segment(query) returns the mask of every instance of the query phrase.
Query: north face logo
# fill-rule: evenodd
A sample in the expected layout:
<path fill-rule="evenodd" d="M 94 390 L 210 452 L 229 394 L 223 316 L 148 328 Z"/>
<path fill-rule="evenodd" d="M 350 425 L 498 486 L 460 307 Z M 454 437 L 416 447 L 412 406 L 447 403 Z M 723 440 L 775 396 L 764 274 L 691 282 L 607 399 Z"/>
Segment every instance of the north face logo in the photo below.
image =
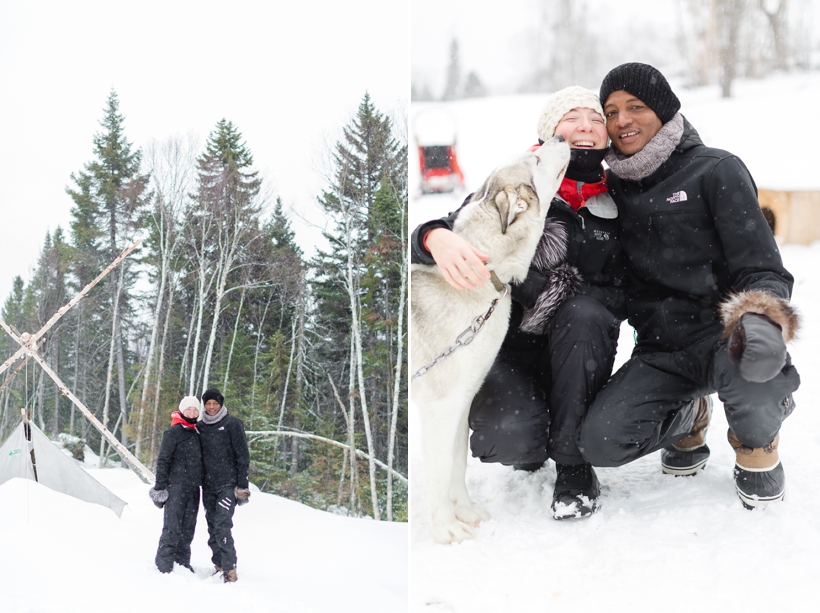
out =
<path fill-rule="evenodd" d="M 594 236 L 596 240 L 603 241 L 608 241 L 610 238 L 610 234 L 611 233 L 600 230 L 594 230 Z"/>
<path fill-rule="evenodd" d="M 675 203 L 685 201 L 687 200 L 687 195 L 685 191 L 680 191 L 675 193 L 669 198 L 666 200 L 671 203 Z"/>

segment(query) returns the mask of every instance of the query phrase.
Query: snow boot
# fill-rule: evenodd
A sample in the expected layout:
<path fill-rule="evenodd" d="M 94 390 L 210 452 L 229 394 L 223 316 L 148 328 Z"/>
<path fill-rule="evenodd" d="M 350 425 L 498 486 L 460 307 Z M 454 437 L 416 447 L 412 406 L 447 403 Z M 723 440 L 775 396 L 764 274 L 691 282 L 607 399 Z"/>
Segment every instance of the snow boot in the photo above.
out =
<path fill-rule="evenodd" d="M 212 576 L 214 576 L 223 572 L 223 570 L 220 566 L 214 565 L 214 567 L 215 571 L 212 574 Z"/>
<path fill-rule="evenodd" d="M 770 444 L 760 448 L 751 448 L 740 442 L 730 428 L 728 432 L 728 439 L 736 454 L 736 462 L 734 470 L 734 475 L 737 493 L 745 508 L 751 510 L 769 505 L 769 503 L 782 500 L 785 492 L 785 473 L 778 454 L 779 432 Z"/>
<path fill-rule="evenodd" d="M 237 574 L 235 569 L 224 571 L 223 576 L 223 581 L 226 583 L 237 582 Z"/>
<path fill-rule="evenodd" d="M 677 476 L 691 476 L 704 467 L 710 455 L 710 449 L 705 442 L 705 438 L 712 414 L 713 404 L 711 396 L 697 398 L 694 402 L 696 406 L 696 414 L 693 426 L 689 435 L 673 444 L 661 450 L 662 472 Z"/>
<path fill-rule="evenodd" d="M 551 507 L 552 517 L 557 520 L 586 517 L 596 512 L 599 507 L 598 501 L 600 494 L 600 488 L 596 473 L 590 464 L 586 463 L 575 465 L 568 465 L 556 463 L 557 477 Z"/>

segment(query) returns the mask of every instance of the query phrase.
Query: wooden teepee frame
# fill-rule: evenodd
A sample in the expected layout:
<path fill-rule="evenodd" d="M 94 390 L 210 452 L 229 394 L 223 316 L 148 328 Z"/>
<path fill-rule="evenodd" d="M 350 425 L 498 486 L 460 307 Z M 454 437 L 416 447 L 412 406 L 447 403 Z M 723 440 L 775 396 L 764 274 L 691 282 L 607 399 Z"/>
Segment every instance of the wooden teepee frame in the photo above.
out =
<path fill-rule="evenodd" d="M 73 298 L 56 312 L 36 334 L 30 334 L 26 332 L 20 334 L 5 322 L 0 319 L 0 326 L 20 345 L 20 349 L 0 366 L 0 374 L 8 368 L 18 359 L 25 355 L 34 359 L 53 380 L 63 395 L 67 396 L 116 451 L 122 459 L 137 475 L 144 483 L 153 484 L 155 480 L 153 473 L 147 468 L 123 445 L 116 438 L 72 392 L 68 387 L 48 365 L 38 353 L 38 341 L 54 324 L 98 283 L 127 257 L 141 242 L 137 242 L 127 248 L 116 258 L 93 280 L 88 284 Z"/>

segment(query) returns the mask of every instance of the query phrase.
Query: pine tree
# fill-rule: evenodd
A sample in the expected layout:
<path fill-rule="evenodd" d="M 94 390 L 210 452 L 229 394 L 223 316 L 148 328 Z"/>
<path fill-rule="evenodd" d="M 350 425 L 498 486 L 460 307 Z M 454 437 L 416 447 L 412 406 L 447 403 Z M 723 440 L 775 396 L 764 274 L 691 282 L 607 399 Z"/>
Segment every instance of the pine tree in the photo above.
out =
<path fill-rule="evenodd" d="M 198 190 L 188 217 L 193 229 L 195 238 L 191 246 L 195 252 L 199 281 L 197 300 L 197 321 L 188 389 L 193 394 L 196 387 L 207 388 L 223 303 L 230 282 L 238 282 L 235 277 L 243 259 L 243 253 L 254 248 L 254 243 L 260 238 L 259 223 L 261 204 L 257 198 L 262 183 L 256 171 L 252 171 L 253 158 L 236 127 L 229 121 L 221 119 L 208 138 L 205 152 L 198 160 Z M 205 352 L 201 375 L 198 370 L 199 346 L 206 305 L 212 313 L 211 327 Z M 215 290 L 209 306 L 204 303 L 211 285 Z"/>
<path fill-rule="evenodd" d="M 343 138 L 336 144 L 333 157 L 335 169 L 332 183 L 318 201 L 334 222 L 334 230 L 324 233 L 333 250 L 329 253 L 319 252 L 314 261 L 316 276 L 314 281 L 317 322 L 325 341 L 321 350 L 328 361 L 337 365 L 329 374 L 337 383 L 347 382 L 350 414 L 347 419 L 350 446 L 354 446 L 355 406 L 359 404 L 369 456 L 371 508 L 375 518 L 380 518 L 379 499 L 374 460 L 379 451 L 378 426 L 372 418 L 378 416 L 386 390 L 379 382 L 390 367 L 384 349 L 385 335 L 363 318 L 369 315 L 369 300 L 382 291 L 362 282 L 368 278 L 368 255 L 376 248 L 385 231 L 384 222 L 390 221 L 389 206 L 376 196 L 383 184 L 400 184 L 406 172 L 406 154 L 395 140 L 390 120 L 375 109 L 366 93 L 355 117 L 343 131 Z"/>
<path fill-rule="evenodd" d="M 82 287 L 111 261 L 133 237 L 148 180 L 147 176 L 140 174 L 141 152 L 133 150 L 124 133 L 124 117 L 119 111 L 119 99 L 113 89 L 108 98 L 103 119 L 100 123 L 103 130 L 94 136 L 94 160 L 86 164 L 84 170 L 70 176 L 76 187 L 66 190 L 74 202 L 71 225 L 73 244 L 78 252 L 74 272 L 78 286 Z M 126 342 L 124 338 L 128 334 L 130 309 L 130 294 L 135 278 L 125 261 L 116 274 L 111 274 L 107 280 L 108 293 L 103 296 L 98 294 L 84 306 L 85 324 L 92 327 L 83 344 L 100 342 L 93 340 L 93 329 L 111 328 L 108 366 L 103 366 L 106 381 L 94 383 L 104 388 L 103 419 L 107 427 L 111 379 L 114 373 L 114 359 L 116 364 L 122 439 L 127 444 L 127 401 Z M 84 365 L 84 370 L 94 369 L 97 365 Z M 86 347 L 84 353 L 92 354 L 91 347 Z"/>

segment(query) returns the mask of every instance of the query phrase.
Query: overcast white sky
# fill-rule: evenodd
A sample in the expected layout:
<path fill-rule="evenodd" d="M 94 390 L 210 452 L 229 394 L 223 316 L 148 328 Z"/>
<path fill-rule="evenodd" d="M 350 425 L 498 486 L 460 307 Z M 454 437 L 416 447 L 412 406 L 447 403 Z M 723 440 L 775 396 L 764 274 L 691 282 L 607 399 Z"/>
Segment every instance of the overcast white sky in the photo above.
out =
<path fill-rule="evenodd" d="M 193 133 L 203 142 L 222 117 L 236 124 L 254 156 L 255 164 L 287 204 L 309 214 L 324 184 L 318 169 L 324 144 L 336 142 L 367 90 L 379 110 L 389 115 L 406 109 L 409 98 L 409 0 L 305 0 L 299 1 L 233 0 L 229 2 L 204 0 L 0 0 L 0 207 L 3 221 L 0 248 L 0 301 L 4 301 L 17 274 L 28 280 L 46 233 L 60 225 L 67 231 L 72 201 L 64 192 L 72 174 L 93 159 L 93 142 L 111 88 L 117 91 L 127 139 L 136 147 L 143 148 L 152 140 Z M 297 237 L 307 250 L 320 234 L 296 222 Z"/>

